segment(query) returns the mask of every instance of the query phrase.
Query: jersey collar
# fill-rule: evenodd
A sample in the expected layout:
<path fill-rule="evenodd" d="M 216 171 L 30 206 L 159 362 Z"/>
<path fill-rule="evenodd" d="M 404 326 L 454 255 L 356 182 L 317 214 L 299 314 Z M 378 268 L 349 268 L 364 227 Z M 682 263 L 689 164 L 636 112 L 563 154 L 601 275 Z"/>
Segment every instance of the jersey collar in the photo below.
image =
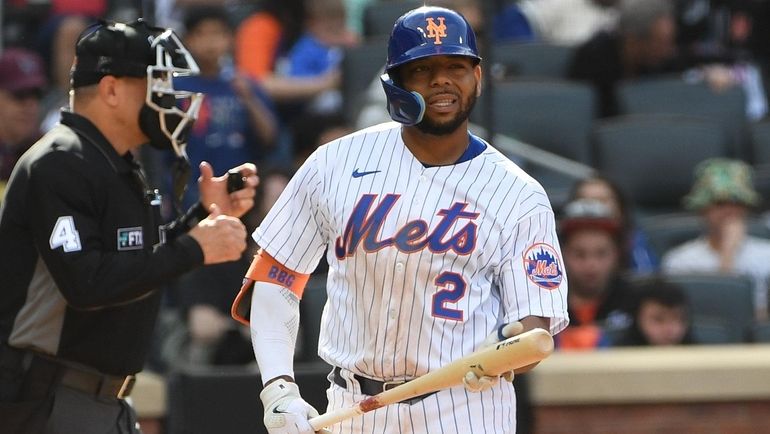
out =
<path fill-rule="evenodd" d="M 93 146 L 107 159 L 109 163 L 117 173 L 129 173 L 138 168 L 138 165 L 129 151 L 125 156 L 119 155 L 115 149 L 94 124 L 86 118 L 78 114 L 66 110 L 62 110 L 61 115 L 61 123 L 67 126 L 73 130 L 84 139 L 83 143 L 89 143 Z"/>
<path fill-rule="evenodd" d="M 468 134 L 469 138 L 469 143 L 464 152 L 458 159 L 458 160 L 450 165 L 454 165 L 462 163 L 470 160 L 483 153 L 487 146 L 483 140 L 469 132 Z M 425 168 L 438 167 L 435 165 L 430 165 L 422 163 Z"/>

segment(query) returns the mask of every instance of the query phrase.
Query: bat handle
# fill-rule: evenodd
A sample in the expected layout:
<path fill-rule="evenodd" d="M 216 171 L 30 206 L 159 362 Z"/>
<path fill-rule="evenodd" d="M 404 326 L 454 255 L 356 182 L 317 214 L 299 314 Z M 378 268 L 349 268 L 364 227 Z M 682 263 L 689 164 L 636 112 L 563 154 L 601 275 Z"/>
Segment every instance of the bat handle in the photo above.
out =
<path fill-rule="evenodd" d="M 341 421 L 363 414 L 363 413 L 357 405 L 332 411 L 309 419 L 309 422 L 314 431 L 318 431 Z"/>

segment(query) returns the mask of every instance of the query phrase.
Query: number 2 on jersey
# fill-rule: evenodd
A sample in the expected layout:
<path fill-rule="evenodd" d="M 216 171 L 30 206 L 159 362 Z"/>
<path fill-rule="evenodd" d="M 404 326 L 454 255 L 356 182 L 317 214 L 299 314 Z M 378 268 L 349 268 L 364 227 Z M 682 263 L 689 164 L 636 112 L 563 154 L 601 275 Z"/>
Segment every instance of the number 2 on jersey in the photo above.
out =
<path fill-rule="evenodd" d="M 62 216 L 57 219 L 49 239 L 49 244 L 52 250 L 62 246 L 64 252 L 81 251 L 81 243 L 78 232 L 75 227 L 73 216 Z"/>
<path fill-rule="evenodd" d="M 436 277 L 434 282 L 440 290 L 433 295 L 432 304 L 432 315 L 438 317 L 458 321 L 463 321 L 464 312 L 459 309 L 453 309 L 445 306 L 448 303 L 456 303 L 465 295 L 466 287 L 466 283 L 460 274 L 452 272 L 443 272 Z"/>

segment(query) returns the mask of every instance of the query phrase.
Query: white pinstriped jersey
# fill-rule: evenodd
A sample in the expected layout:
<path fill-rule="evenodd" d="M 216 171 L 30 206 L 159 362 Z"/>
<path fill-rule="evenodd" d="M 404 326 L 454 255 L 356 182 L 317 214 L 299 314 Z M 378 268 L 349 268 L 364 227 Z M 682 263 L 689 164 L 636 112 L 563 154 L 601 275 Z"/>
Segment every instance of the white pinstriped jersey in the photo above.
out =
<path fill-rule="evenodd" d="M 254 235 L 254 240 L 268 253 L 289 268 L 301 273 L 312 273 L 324 251 L 330 266 L 327 282 L 328 301 L 322 317 L 319 355 L 331 364 L 371 378 L 388 380 L 414 378 L 471 352 L 499 325 L 531 315 L 550 317 L 552 334 L 566 327 L 566 278 L 561 262 L 552 209 L 541 186 L 491 145 L 473 159 L 453 165 L 425 168 L 402 143 L 400 123 L 384 123 L 347 136 L 320 147 L 299 170 Z"/>

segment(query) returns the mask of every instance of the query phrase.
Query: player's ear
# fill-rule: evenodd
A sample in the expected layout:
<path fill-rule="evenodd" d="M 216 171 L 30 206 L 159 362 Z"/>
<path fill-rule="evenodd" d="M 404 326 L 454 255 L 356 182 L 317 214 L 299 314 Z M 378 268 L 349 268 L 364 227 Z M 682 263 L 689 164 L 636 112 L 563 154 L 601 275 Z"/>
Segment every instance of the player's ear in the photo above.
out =
<path fill-rule="evenodd" d="M 482 80 L 483 76 L 481 68 L 481 65 L 477 65 L 474 69 L 474 73 L 476 80 L 476 95 L 478 98 L 481 94 L 482 88 Z"/>

